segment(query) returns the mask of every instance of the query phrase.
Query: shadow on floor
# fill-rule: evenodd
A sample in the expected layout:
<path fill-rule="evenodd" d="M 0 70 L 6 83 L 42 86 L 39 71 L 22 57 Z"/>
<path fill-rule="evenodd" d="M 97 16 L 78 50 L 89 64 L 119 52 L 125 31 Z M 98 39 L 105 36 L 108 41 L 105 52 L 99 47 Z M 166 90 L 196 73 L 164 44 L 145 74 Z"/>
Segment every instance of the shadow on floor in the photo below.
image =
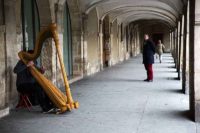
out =
<path fill-rule="evenodd" d="M 170 112 L 170 115 L 175 118 L 177 119 L 178 118 L 182 119 L 186 119 L 190 121 L 193 121 L 191 115 L 190 111 L 188 110 L 185 110 L 181 111 L 176 111 Z"/>
<path fill-rule="evenodd" d="M 118 81 L 131 82 L 143 82 L 143 80 L 135 79 L 113 79 L 113 81 Z"/>
<path fill-rule="evenodd" d="M 183 91 L 184 90 L 178 89 L 171 89 L 169 90 L 169 89 L 165 91 L 167 92 L 175 93 L 184 94 Z"/>
<path fill-rule="evenodd" d="M 174 66 L 168 66 L 170 67 L 166 67 L 169 68 L 177 68 Z"/>
<path fill-rule="evenodd" d="M 111 82 L 119 82 L 117 83 L 126 82 L 144 82 L 144 79 L 127 79 L 123 78 L 125 79 L 121 78 L 106 78 L 102 79 L 89 79 L 91 80 L 86 82 L 93 82 L 91 83 L 99 82 L 108 82 L 106 83 Z M 84 78 L 81 82 L 76 82 L 76 85 L 89 85 L 90 83 L 89 83 L 82 82 L 86 80 Z M 71 86 L 73 85 L 72 83 Z"/>
<path fill-rule="evenodd" d="M 166 62 L 164 62 L 162 63 L 169 64 L 174 64 L 174 62 L 170 61 Z"/>
<path fill-rule="evenodd" d="M 155 72 L 160 72 L 173 73 L 178 73 L 176 71 L 170 70 L 160 70 L 156 69 L 158 70 L 155 69 Z"/>
<path fill-rule="evenodd" d="M 173 78 L 169 77 L 168 76 L 167 80 L 181 80 L 177 77 L 174 78 L 173 76 Z"/>
<path fill-rule="evenodd" d="M 110 79 L 99 80 L 99 79 L 96 81 L 100 82 L 98 81 L 102 81 L 105 82 L 103 81 L 108 82 L 143 82 L 143 80 L 135 79 L 115 79 L 114 78 Z"/>
<path fill-rule="evenodd" d="M 58 115 L 54 112 L 46 114 L 42 113 L 41 107 L 39 106 L 34 106 L 30 108 L 32 109 L 29 111 L 25 108 L 15 109 L 11 109 L 11 113 L 12 112 L 10 116 L 13 116 L 11 117 L 16 119 L 14 120 L 22 120 L 26 119 L 27 121 L 27 119 L 40 118 L 59 117 L 64 117 L 73 113 L 69 111 L 67 111 L 63 113 Z M 17 114 L 19 115 L 16 115 Z M 6 117 L 5 118 L 6 120 Z"/>

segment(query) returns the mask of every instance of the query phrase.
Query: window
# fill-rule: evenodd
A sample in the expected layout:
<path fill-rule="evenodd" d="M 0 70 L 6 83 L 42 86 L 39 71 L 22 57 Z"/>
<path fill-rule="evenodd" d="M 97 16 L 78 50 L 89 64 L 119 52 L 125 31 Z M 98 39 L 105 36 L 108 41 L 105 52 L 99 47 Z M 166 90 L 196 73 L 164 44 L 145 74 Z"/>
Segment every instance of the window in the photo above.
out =
<path fill-rule="evenodd" d="M 64 26 L 63 41 L 63 48 L 65 68 L 67 71 L 67 75 L 69 76 L 73 74 L 72 72 L 73 68 L 72 52 L 72 43 L 71 28 L 71 22 L 69 10 L 66 2 L 64 12 Z"/>
<path fill-rule="evenodd" d="M 23 39 L 23 50 L 27 50 L 26 51 L 30 49 L 34 49 L 35 44 L 37 35 L 38 35 L 40 28 L 39 16 L 38 11 L 37 5 L 35 0 L 22 0 L 21 4 L 22 22 Z"/>

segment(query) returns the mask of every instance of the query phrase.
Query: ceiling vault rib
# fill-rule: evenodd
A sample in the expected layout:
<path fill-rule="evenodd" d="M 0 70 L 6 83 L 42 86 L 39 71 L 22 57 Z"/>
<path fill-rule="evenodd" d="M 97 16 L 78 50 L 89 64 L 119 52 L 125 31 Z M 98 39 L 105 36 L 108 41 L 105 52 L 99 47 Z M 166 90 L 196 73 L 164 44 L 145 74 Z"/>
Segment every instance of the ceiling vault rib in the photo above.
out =
<path fill-rule="evenodd" d="M 180 16 L 183 12 L 183 9 L 186 4 L 187 6 L 187 0 L 78 0 L 80 3 L 81 7 L 80 7 L 82 12 L 89 15 L 90 11 L 91 11 L 96 8 L 96 12 L 98 13 L 98 19 L 103 20 L 105 16 L 109 16 L 110 20 L 110 22 L 118 21 L 118 23 L 131 23 L 132 21 L 145 20 L 154 20 L 154 22 L 163 23 L 164 23 L 170 27 L 172 27 L 176 26 Z"/>
<path fill-rule="evenodd" d="M 177 19 L 178 19 L 178 16 L 177 16 L 171 12 L 167 10 L 157 7 L 143 6 L 123 6 L 125 7 L 120 7 L 112 9 L 104 13 L 101 17 L 101 19 L 105 17 L 106 15 L 110 13 L 121 9 L 122 8 L 128 7 L 133 8 L 139 8 L 137 7 L 146 8 L 153 8 L 165 11 L 167 12 Z"/>

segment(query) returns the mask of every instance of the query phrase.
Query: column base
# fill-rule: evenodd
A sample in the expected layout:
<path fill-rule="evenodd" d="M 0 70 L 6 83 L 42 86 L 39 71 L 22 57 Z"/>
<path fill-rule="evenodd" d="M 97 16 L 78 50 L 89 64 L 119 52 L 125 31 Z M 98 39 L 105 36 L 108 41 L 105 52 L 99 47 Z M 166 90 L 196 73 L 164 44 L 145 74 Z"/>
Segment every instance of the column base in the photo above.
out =
<path fill-rule="evenodd" d="M 196 101 L 195 104 L 195 110 L 193 114 L 192 115 L 193 120 L 196 122 L 200 122 L 200 101 Z"/>
<path fill-rule="evenodd" d="M 8 115 L 9 113 L 9 107 L 5 107 L 7 108 L 0 109 L 0 118 L 1 118 Z"/>

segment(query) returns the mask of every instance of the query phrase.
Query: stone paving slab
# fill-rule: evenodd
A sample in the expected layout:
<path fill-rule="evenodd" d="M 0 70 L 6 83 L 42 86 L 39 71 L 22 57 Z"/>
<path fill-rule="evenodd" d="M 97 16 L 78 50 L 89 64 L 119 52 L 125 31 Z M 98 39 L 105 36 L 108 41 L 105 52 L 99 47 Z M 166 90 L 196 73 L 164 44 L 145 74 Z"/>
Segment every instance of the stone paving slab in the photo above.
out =
<path fill-rule="evenodd" d="M 71 88 L 74 99 L 80 101 L 80 109 L 60 115 L 48 114 L 44 114 L 40 113 L 40 109 L 36 106 L 30 113 L 26 110 L 20 110 L 18 111 L 12 110 L 10 115 L 0 120 L 0 133 L 196 133 L 200 132 L 200 126 L 187 118 L 187 113 L 189 109 L 189 96 L 181 93 L 181 82 L 175 79 L 177 75 L 172 58 L 170 54 L 165 54 L 163 58 L 163 63 L 159 64 L 157 59 L 154 68 L 154 82 L 150 83 L 143 81 L 146 77 L 144 68 L 142 62 L 142 56 L 140 55 L 122 63 L 107 69 L 97 74 L 93 75 L 75 83 L 71 84 Z"/>

